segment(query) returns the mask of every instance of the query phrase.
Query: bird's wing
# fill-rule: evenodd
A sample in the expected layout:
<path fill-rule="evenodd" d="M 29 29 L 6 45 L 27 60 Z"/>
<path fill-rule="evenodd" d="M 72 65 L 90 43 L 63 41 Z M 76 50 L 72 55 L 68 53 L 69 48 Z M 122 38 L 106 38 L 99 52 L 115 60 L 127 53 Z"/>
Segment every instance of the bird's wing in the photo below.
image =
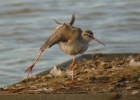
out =
<path fill-rule="evenodd" d="M 71 20 L 69 24 L 70 25 L 72 26 L 74 24 L 75 18 L 75 11 L 72 16 Z M 62 23 L 54 19 L 52 20 L 54 20 L 56 24 L 62 25 Z"/>
<path fill-rule="evenodd" d="M 44 50 L 49 48 L 55 44 L 59 43 L 60 41 L 65 42 L 66 42 L 70 39 L 72 34 L 70 33 L 72 33 L 72 29 L 71 25 L 67 24 L 64 23 L 64 24 L 57 26 L 53 31 L 51 35 L 47 40 L 42 46 L 40 49 L 40 50 Z"/>
<path fill-rule="evenodd" d="M 72 26 L 74 24 L 75 18 L 75 11 L 72 16 L 71 21 L 69 24 Z"/>
<path fill-rule="evenodd" d="M 62 25 L 62 23 L 54 19 L 52 20 L 54 20 L 56 24 Z"/>

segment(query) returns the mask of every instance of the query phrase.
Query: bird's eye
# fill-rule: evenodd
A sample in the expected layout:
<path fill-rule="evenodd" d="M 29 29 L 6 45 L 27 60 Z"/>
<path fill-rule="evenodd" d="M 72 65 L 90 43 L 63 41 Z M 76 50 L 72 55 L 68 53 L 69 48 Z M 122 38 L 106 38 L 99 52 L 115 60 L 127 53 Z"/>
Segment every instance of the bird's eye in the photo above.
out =
<path fill-rule="evenodd" d="M 85 35 L 88 36 L 90 35 L 86 33 Z"/>
<path fill-rule="evenodd" d="M 91 35 L 86 33 L 85 36 L 93 37 Z"/>
<path fill-rule="evenodd" d="M 90 37 L 92 37 L 92 35 L 87 35 Z"/>

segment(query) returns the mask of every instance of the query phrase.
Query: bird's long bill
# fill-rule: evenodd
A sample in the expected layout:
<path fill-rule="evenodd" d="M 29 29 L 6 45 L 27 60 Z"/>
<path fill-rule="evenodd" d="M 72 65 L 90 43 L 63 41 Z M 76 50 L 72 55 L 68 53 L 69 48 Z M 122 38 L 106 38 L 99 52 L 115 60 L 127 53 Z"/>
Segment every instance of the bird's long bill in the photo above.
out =
<path fill-rule="evenodd" d="M 105 47 L 105 44 L 93 37 L 92 39 L 104 45 Z"/>

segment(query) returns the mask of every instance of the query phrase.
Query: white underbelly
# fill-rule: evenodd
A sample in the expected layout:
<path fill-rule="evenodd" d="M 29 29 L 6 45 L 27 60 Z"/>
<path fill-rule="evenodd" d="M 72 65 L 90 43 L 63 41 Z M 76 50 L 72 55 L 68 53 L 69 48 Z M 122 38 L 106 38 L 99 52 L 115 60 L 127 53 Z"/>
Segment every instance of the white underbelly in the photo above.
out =
<path fill-rule="evenodd" d="M 82 43 L 80 42 L 79 44 L 79 42 L 75 44 L 76 43 L 72 44 L 74 43 L 62 42 L 61 42 L 60 41 L 59 46 L 63 52 L 67 53 L 65 54 L 74 55 L 81 54 L 85 52 L 88 48 L 88 43 L 84 44 L 86 43 Z"/>

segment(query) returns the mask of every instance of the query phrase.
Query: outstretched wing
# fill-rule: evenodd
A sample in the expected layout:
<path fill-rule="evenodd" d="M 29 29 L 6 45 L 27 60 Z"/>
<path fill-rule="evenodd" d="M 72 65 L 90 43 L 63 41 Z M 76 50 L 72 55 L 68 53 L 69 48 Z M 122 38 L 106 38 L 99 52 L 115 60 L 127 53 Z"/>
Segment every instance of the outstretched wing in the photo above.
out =
<path fill-rule="evenodd" d="M 54 19 L 53 20 L 58 24 L 60 25 L 56 27 L 53 31 L 51 35 L 47 40 L 42 46 L 40 49 L 40 50 L 44 50 L 49 48 L 55 44 L 59 43 L 60 41 L 65 42 L 66 42 L 70 39 L 75 37 L 73 37 L 74 34 L 72 33 L 76 33 L 72 30 L 74 29 L 71 29 L 75 27 L 71 26 L 74 24 L 75 18 L 75 11 L 72 16 L 71 20 L 69 24 L 65 23 L 63 24 Z M 77 34 L 75 34 L 75 36 L 79 34 L 78 32 Z"/>
<path fill-rule="evenodd" d="M 44 50 L 49 48 L 55 44 L 59 43 L 60 41 L 65 42 L 66 42 L 70 39 L 72 34 L 71 35 L 72 31 L 72 27 L 68 24 L 65 24 L 64 22 L 64 24 L 57 26 L 53 31 L 51 35 L 47 40 L 42 46 L 40 49 L 40 50 Z"/>
<path fill-rule="evenodd" d="M 75 18 L 75 11 L 72 16 L 71 21 L 69 24 L 72 26 L 74 24 Z"/>
<path fill-rule="evenodd" d="M 74 24 L 75 18 L 75 11 L 72 16 L 71 20 L 69 24 L 72 26 Z M 54 20 L 56 24 L 62 25 L 62 23 L 54 19 L 52 20 Z"/>

